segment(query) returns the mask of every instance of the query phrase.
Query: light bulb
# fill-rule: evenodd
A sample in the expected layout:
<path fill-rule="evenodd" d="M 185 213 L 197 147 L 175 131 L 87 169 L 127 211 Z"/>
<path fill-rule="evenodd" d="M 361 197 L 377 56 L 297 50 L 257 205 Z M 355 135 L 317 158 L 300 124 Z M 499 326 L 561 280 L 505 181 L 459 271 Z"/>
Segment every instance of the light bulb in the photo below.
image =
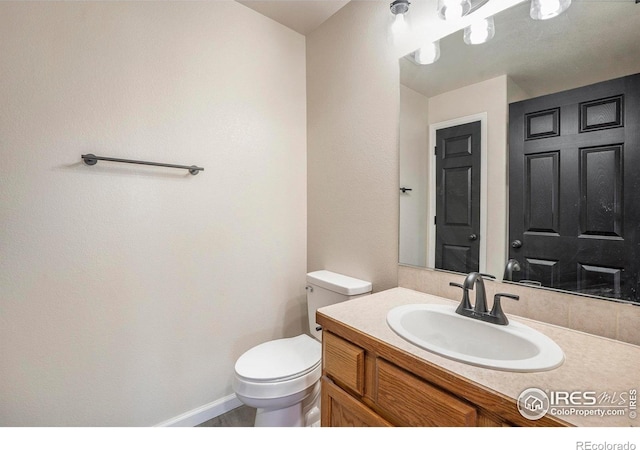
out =
<path fill-rule="evenodd" d="M 415 54 L 415 59 L 417 63 L 425 65 L 427 64 L 431 64 L 438 60 L 440 55 L 439 41 L 435 41 L 437 42 L 429 43 L 419 49 Z"/>
<path fill-rule="evenodd" d="M 407 32 L 408 28 L 408 26 L 404 16 L 404 14 L 396 14 L 394 21 L 391 27 L 391 30 L 394 35 L 398 35 Z"/>
<path fill-rule="evenodd" d="M 393 16 L 393 20 L 390 26 L 389 35 L 393 44 L 399 44 L 407 38 L 409 34 L 411 26 L 411 16 L 408 16 L 410 2 L 407 0 L 394 0 L 390 5 L 390 11 Z"/>
<path fill-rule="evenodd" d="M 447 7 L 444 13 L 445 15 L 445 19 L 448 20 L 453 20 L 462 17 L 463 9 L 462 10 L 462 5 L 458 3 L 453 3 Z"/>
<path fill-rule="evenodd" d="M 546 0 L 541 3 L 540 11 L 543 16 L 548 16 L 557 12 L 560 7 L 560 3 L 559 0 Z"/>
<path fill-rule="evenodd" d="M 493 38 L 495 34 L 494 18 L 492 16 L 476 22 L 465 28 L 464 33 L 464 41 L 466 44 L 473 45 L 481 44 L 486 42 Z"/>
<path fill-rule="evenodd" d="M 459 19 L 468 13 L 471 7 L 469 0 L 438 0 L 438 13 L 441 18 L 445 20 L 455 20 Z"/>
<path fill-rule="evenodd" d="M 531 0 L 530 16 L 536 20 L 544 20 L 556 17 L 567 9 L 571 4 L 571 0 Z"/>

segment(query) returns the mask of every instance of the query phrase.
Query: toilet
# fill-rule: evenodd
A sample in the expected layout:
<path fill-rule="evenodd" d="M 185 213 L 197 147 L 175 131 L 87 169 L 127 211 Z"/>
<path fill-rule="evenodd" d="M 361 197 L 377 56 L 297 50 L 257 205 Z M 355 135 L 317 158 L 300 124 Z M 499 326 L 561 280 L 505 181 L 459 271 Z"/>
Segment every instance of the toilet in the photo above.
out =
<path fill-rule="evenodd" d="M 373 285 L 369 282 L 325 270 L 307 273 L 307 300 L 310 335 L 304 334 L 297 336 L 269 341 L 251 348 L 237 359 L 233 381 L 233 387 L 237 397 L 245 405 L 256 408 L 255 427 L 299 427 L 320 425 L 320 396 L 321 358 L 322 349 L 321 342 L 322 334 L 315 320 L 316 310 L 322 307 L 367 295 L 371 292 Z"/>

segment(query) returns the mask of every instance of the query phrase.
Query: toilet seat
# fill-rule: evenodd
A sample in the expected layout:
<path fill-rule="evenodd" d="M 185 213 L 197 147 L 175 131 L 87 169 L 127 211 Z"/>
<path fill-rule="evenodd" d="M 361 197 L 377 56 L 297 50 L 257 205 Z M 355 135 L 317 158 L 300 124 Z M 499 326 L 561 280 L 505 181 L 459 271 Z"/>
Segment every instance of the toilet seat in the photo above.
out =
<path fill-rule="evenodd" d="M 234 389 L 240 396 L 263 399 L 283 397 L 303 391 L 310 387 L 320 379 L 321 373 L 321 343 L 304 334 L 299 336 L 274 340 L 256 346 L 244 353 L 237 361 L 235 366 Z"/>

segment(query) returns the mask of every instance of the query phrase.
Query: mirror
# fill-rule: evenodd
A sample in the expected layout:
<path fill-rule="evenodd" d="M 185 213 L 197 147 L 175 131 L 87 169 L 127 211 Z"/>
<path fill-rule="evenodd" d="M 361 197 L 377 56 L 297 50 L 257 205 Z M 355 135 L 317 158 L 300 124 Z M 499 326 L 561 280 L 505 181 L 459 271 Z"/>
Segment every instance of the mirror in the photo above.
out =
<path fill-rule="evenodd" d="M 466 123 L 479 122 L 482 160 L 477 171 L 480 177 L 479 196 L 479 217 L 477 231 L 467 234 L 467 239 L 475 235 L 478 241 L 477 266 L 479 271 L 492 274 L 502 280 L 509 257 L 509 207 L 508 166 L 509 104 L 633 74 L 640 73 L 640 46 L 637 41 L 640 28 L 640 5 L 633 0 L 574 1 L 568 10 L 552 20 L 534 21 L 529 16 L 530 2 L 526 1 L 495 15 L 495 37 L 485 44 L 469 45 L 464 43 L 462 29 L 440 40 L 440 59 L 431 65 L 417 65 L 409 55 L 400 59 L 400 177 L 399 264 L 457 271 L 455 264 L 443 265 L 442 258 L 436 256 L 437 240 L 435 221 L 438 202 L 436 184 L 437 167 L 434 152 L 439 130 L 447 130 Z M 464 245 L 452 245 L 449 260 L 468 258 L 468 254 L 461 251 Z M 453 196 L 467 199 L 472 196 L 470 187 L 458 192 L 452 189 Z M 614 299 L 636 301 L 640 300 L 613 295 Z M 608 297 L 607 292 L 598 292 L 595 296 Z"/>

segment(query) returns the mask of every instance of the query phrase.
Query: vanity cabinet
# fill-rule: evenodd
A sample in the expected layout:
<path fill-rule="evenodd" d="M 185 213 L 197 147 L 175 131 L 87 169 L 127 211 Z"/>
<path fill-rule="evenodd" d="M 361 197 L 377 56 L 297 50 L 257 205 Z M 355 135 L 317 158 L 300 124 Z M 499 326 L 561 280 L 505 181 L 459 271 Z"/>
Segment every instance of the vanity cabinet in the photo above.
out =
<path fill-rule="evenodd" d="M 321 425 L 329 427 L 354 426 L 448 426 L 554 426 L 566 424 L 551 417 L 544 417 L 537 421 L 529 421 L 519 414 L 515 400 L 507 398 L 435 365 L 319 314 L 317 322 L 323 326 L 323 349 L 322 408 Z"/>

